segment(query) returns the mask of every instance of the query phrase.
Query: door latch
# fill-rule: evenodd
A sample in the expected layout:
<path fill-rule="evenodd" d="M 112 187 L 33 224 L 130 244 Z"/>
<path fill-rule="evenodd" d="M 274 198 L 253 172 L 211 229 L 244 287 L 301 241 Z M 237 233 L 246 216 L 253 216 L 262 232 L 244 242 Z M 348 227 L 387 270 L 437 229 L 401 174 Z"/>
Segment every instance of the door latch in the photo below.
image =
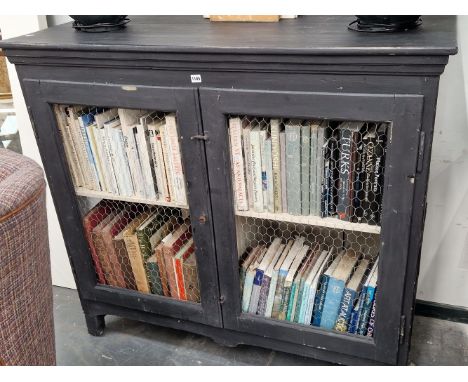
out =
<path fill-rule="evenodd" d="M 193 140 L 197 139 L 198 140 L 202 140 L 206 141 L 208 140 L 208 136 L 206 135 L 193 135 L 195 136 L 191 136 L 190 139 Z"/>

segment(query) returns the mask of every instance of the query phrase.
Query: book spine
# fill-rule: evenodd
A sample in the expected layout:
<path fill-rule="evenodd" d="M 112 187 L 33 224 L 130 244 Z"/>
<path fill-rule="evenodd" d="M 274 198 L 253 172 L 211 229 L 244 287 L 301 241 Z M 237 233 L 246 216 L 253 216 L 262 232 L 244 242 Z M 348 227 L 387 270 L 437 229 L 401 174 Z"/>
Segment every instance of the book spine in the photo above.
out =
<path fill-rule="evenodd" d="M 363 147 L 364 163 L 365 178 L 363 185 L 363 194 L 361 199 L 362 219 L 362 223 L 368 223 L 372 222 L 373 218 L 372 210 L 371 206 L 375 199 L 375 195 L 372 188 L 374 183 L 374 177 L 375 173 L 374 169 L 375 159 L 375 147 L 376 141 L 374 136 L 365 140 Z"/>
<path fill-rule="evenodd" d="M 162 285 L 161 280 L 159 269 L 157 262 L 147 262 L 146 266 L 148 273 L 148 281 L 149 279 L 151 293 L 158 295 L 163 295 Z"/>
<path fill-rule="evenodd" d="M 252 293 L 254 277 L 255 277 L 255 273 L 256 272 L 250 271 L 246 273 L 243 291 L 242 302 L 242 311 L 246 313 L 249 311 L 250 302 Z"/>
<path fill-rule="evenodd" d="M 287 272 L 283 272 L 280 270 L 278 274 L 277 284 L 276 286 L 274 299 L 272 308 L 272 312 L 271 317 L 278 319 L 280 314 L 282 300 L 283 300 L 284 285 L 285 279 Z"/>
<path fill-rule="evenodd" d="M 93 130 L 94 128 L 93 134 L 96 142 L 96 146 L 100 160 L 101 164 L 101 169 L 102 171 L 105 191 L 110 193 L 114 193 L 114 190 L 112 182 L 110 172 L 110 168 L 112 166 L 108 163 L 108 159 L 107 154 L 104 147 L 104 142 L 105 138 L 103 136 L 103 130 L 94 125 Z"/>
<path fill-rule="evenodd" d="M 293 321 L 294 317 L 296 304 L 297 300 L 297 295 L 299 291 L 298 284 L 294 282 L 293 281 L 291 288 L 291 292 L 287 308 L 286 319 L 288 321 Z"/>
<path fill-rule="evenodd" d="M 272 163 L 272 183 L 274 210 L 275 213 L 279 213 L 282 212 L 282 201 L 281 194 L 282 196 L 281 177 L 281 166 L 280 131 L 279 120 L 272 119 L 270 123 L 271 127 Z"/>
<path fill-rule="evenodd" d="M 163 291 L 163 295 L 167 297 L 170 297 L 171 295 L 167 278 L 166 268 L 165 265 L 164 260 L 163 245 L 161 244 L 156 248 L 155 253 L 156 259 L 158 266 L 160 274 L 161 282 L 161 286 Z"/>
<path fill-rule="evenodd" d="M 264 271 L 257 269 L 255 275 L 253 282 L 253 285 L 251 295 L 248 312 L 252 314 L 256 314 L 258 307 L 258 303 L 260 295 L 260 291 L 263 279 Z"/>
<path fill-rule="evenodd" d="M 181 300 L 187 300 L 184 283 L 183 277 L 182 260 L 183 259 L 174 259 L 174 265 L 178 294 L 178 298 Z"/>
<path fill-rule="evenodd" d="M 102 237 L 103 243 L 105 247 L 105 255 L 107 258 L 112 270 L 111 270 L 113 277 L 113 282 L 108 284 L 110 285 L 123 288 L 127 288 L 125 280 L 125 271 L 122 265 L 121 258 L 121 254 L 117 254 L 115 251 L 114 245 L 112 241 L 112 235 L 108 232 L 103 232 Z"/>
<path fill-rule="evenodd" d="M 335 324 L 334 329 L 341 332 L 347 332 L 350 319 L 353 308 L 353 303 L 355 298 L 357 294 L 353 289 L 345 288 L 343 292 L 342 298 L 340 304 L 338 315 Z"/>
<path fill-rule="evenodd" d="M 330 330 L 334 327 L 340 307 L 340 303 L 342 299 L 343 292 L 345 285 L 344 280 L 338 280 L 332 277 L 330 277 L 328 285 L 324 305 L 322 312 L 321 317 L 320 327 L 325 328 Z"/>
<path fill-rule="evenodd" d="M 102 235 L 102 231 L 97 233 L 93 232 L 92 235 L 92 242 L 94 243 L 94 247 L 98 256 L 100 265 L 102 266 L 102 270 L 105 278 L 108 285 L 116 285 L 117 283 L 113 273 L 111 264 L 107 256 L 107 252 Z"/>
<path fill-rule="evenodd" d="M 117 155 L 119 156 L 119 160 L 121 167 L 117 170 L 122 172 L 122 177 L 124 185 L 123 186 L 125 190 L 125 195 L 128 196 L 134 195 L 134 189 L 130 171 L 129 161 L 124 147 L 124 140 L 121 128 L 115 128 L 114 131 L 115 135 Z"/>
<path fill-rule="evenodd" d="M 116 168 L 118 164 L 116 163 L 114 158 L 111 140 L 111 133 L 105 128 L 101 128 L 100 133 L 106 158 L 106 162 L 109 166 L 108 168 L 113 191 L 114 194 L 120 194 L 120 191 L 118 181 L 116 174 L 117 173 Z"/>
<path fill-rule="evenodd" d="M 101 284 L 106 284 L 105 274 L 96 249 L 94 239 L 93 240 L 92 228 L 88 221 L 85 219 L 84 224 L 85 235 L 90 249 L 91 255 L 94 265 L 98 281 Z"/>
<path fill-rule="evenodd" d="M 310 125 L 306 124 L 307 125 L 301 126 L 301 159 L 300 185 L 301 193 L 301 211 L 302 215 L 310 215 L 310 173 L 311 159 L 310 155 L 311 153 L 310 147 L 311 143 L 311 130 Z M 312 161 L 313 166 L 314 161 Z"/>
<path fill-rule="evenodd" d="M 288 211 L 287 204 L 287 197 L 286 164 L 286 136 L 284 131 L 281 131 L 279 137 L 280 135 L 280 163 L 281 197 L 281 212 L 285 213 Z"/>
<path fill-rule="evenodd" d="M 72 134 L 70 125 L 67 123 L 64 127 L 64 131 L 65 131 L 69 141 L 71 152 L 72 159 L 73 163 L 73 166 L 75 169 L 77 180 L 77 186 L 84 187 L 86 186 L 83 173 L 83 170 L 80 164 L 77 148 L 76 148 Z"/>
<path fill-rule="evenodd" d="M 161 164 L 159 161 L 157 153 L 157 139 L 156 141 L 157 132 L 155 128 L 150 125 L 147 129 L 148 135 L 148 139 L 150 147 L 151 159 L 153 166 L 153 171 L 155 178 L 157 192 L 155 196 L 159 199 L 164 199 L 163 194 L 163 185 L 161 171 Z"/>
<path fill-rule="evenodd" d="M 229 121 L 229 133 L 231 145 L 231 161 L 233 175 L 235 203 L 236 209 L 240 211 L 245 211 L 249 210 L 246 189 L 242 148 L 242 127 L 240 118 L 231 118 Z"/>
<path fill-rule="evenodd" d="M 287 313 L 290 299 L 292 290 L 292 283 L 285 281 L 281 300 L 279 313 L 278 315 L 278 319 L 282 320 L 286 320 Z"/>
<path fill-rule="evenodd" d="M 253 130 L 250 134 L 250 144 L 251 142 L 250 152 L 252 167 L 252 178 L 253 194 L 254 210 L 257 212 L 263 212 L 263 203 L 262 180 L 261 158 L 260 143 L 260 135 L 259 131 Z"/>
<path fill-rule="evenodd" d="M 326 188 L 327 180 L 325 173 L 325 164 L 326 146 L 325 139 L 326 127 L 320 126 L 317 132 L 317 153 L 316 164 L 317 168 L 316 191 L 316 216 L 322 216 L 322 204 L 324 189 Z"/>
<path fill-rule="evenodd" d="M 347 332 L 351 334 L 356 334 L 357 330 L 358 323 L 359 319 L 359 311 L 358 306 L 355 306 L 352 310 L 349 321 Z"/>
<path fill-rule="evenodd" d="M 294 126 L 286 125 L 286 163 L 287 201 L 288 213 L 295 215 L 301 215 L 301 198 L 300 175 L 300 126 Z"/>
<path fill-rule="evenodd" d="M 276 289 L 278 278 L 278 271 L 274 271 L 270 281 L 266 306 L 264 316 L 267 317 L 271 317 L 272 315 L 273 304 L 275 296 Z"/>
<path fill-rule="evenodd" d="M 149 154 L 150 152 L 149 136 L 148 131 L 146 125 L 142 124 L 137 124 L 137 147 L 139 155 L 141 161 L 141 165 L 143 177 L 143 181 L 146 198 L 150 198 L 152 199 L 156 198 L 156 194 L 154 184 L 155 175 L 153 171 L 154 170 L 152 160 Z"/>
<path fill-rule="evenodd" d="M 261 286 L 260 291 L 258 306 L 256 314 L 261 316 L 265 316 L 266 311 L 269 292 L 270 287 L 271 283 L 271 277 L 267 275 L 264 274 L 263 277 Z"/>
<path fill-rule="evenodd" d="M 305 284 L 306 283 L 302 280 L 301 279 L 296 297 L 294 312 L 292 319 L 295 323 L 299 323 L 299 320 L 301 311 L 301 307 L 304 294 Z"/>
<path fill-rule="evenodd" d="M 76 148 L 79 162 L 79 166 L 82 172 L 84 185 L 87 189 L 92 189 L 91 172 L 87 158 L 86 150 L 78 123 L 73 117 L 73 115 L 71 115 L 68 120 L 69 120 L 70 129 L 74 144 L 75 148 Z"/>
<path fill-rule="evenodd" d="M 263 203 L 263 210 L 264 212 L 268 210 L 268 202 L 267 179 L 267 174 L 266 151 L 266 146 L 265 148 L 266 140 L 266 130 L 261 129 L 259 133 L 260 137 L 260 151 L 261 173 L 261 182 L 262 188 L 261 188 Z"/>
<path fill-rule="evenodd" d="M 366 336 L 371 337 L 375 336 L 374 335 L 375 322 L 376 308 L 376 299 L 375 297 L 372 306 L 372 308 L 370 314 L 367 330 L 367 332 Z"/>
<path fill-rule="evenodd" d="M 310 199 L 310 214 L 315 216 L 318 215 L 319 207 L 317 204 L 317 143 L 318 135 L 317 137 L 318 130 L 316 125 L 311 126 L 310 147 L 310 173 L 309 177 Z"/>
<path fill-rule="evenodd" d="M 170 201 L 174 202 L 176 199 L 174 187 L 174 178 L 172 164 L 172 158 L 169 147 L 167 133 L 167 125 L 163 125 L 160 130 L 162 148 L 167 177 L 168 183 L 169 195 Z"/>
<path fill-rule="evenodd" d="M 301 304 L 300 305 L 298 315 L 298 320 L 297 322 L 301 324 L 305 324 L 309 325 L 310 323 L 310 318 L 308 323 L 305 319 L 309 301 L 310 289 L 310 284 L 306 283 L 304 283 L 301 299 L 297 301 Z"/>
<path fill-rule="evenodd" d="M 135 126 L 131 126 L 123 123 L 122 128 L 122 133 L 124 142 L 124 146 L 125 150 L 129 163 L 131 179 L 134 186 L 135 195 L 145 199 L 145 192 L 143 180 L 142 169 L 141 171 L 140 161 L 136 147 L 136 143 L 135 139 L 137 134 L 137 130 Z"/>
<path fill-rule="evenodd" d="M 104 172 L 101 157 L 99 153 L 98 147 L 95 134 L 94 135 L 96 125 L 92 124 L 85 127 L 88 138 L 90 143 L 91 150 L 95 165 L 97 173 L 99 185 L 101 190 L 107 191 L 107 187 L 104 175 Z"/>
<path fill-rule="evenodd" d="M 362 309 L 360 313 L 359 323 L 358 327 L 357 334 L 364 336 L 367 334 L 367 330 L 370 313 L 374 299 L 375 291 L 375 287 L 367 287 L 367 291 L 363 300 Z"/>
<path fill-rule="evenodd" d="M 367 292 L 367 286 L 364 286 L 361 291 L 360 294 L 357 305 L 355 308 L 357 317 L 355 319 L 355 325 L 354 329 L 353 334 L 357 334 L 359 327 L 360 320 L 364 302 Z M 353 309 L 353 313 L 354 315 L 354 311 Z"/>
<path fill-rule="evenodd" d="M 272 143 L 271 139 L 267 139 L 265 143 L 265 152 L 266 168 L 267 190 L 267 208 L 269 212 L 274 213 L 274 185 L 273 178 L 272 155 Z"/>
<path fill-rule="evenodd" d="M 177 286 L 176 277 L 173 259 L 175 255 L 174 251 L 170 248 L 164 248 L 163 250 L 165 267 L 167 279 L 170 291 L 171 298 L 178 298 L 179 294 Z"/>
<path fill-rule="evenodd" d="M 253 193 L 252 168 L 252 164 L 250 152 L 250 135 L 251 131 L 250 126 L 242 129 L 243 149 L 243 155 L 245 166 L 247 196 L 248 198 L 248 209 L 253 209 L 254 207 Z"/>
<path fill-rule="evenodd" d="M 337 213 L 340 220 L 351 220 L 352 190 L 352 147 L 352 132 L 348 129 L 344 128 L 340 130 L 340 138 L 339 143 L 340 149 L 339 172 L 339 181 L 338 198 Z"/>
<path fill-rule="evenodd" d="M 372 204 L 371 208 L 371 212 L 375 218 L 371 220 L 371 224 L 380 225 L 382 203 L 384 184 L 384 169 L 385 165 L 386 143 L 386 135 L 385 131 L 378 130 L 375 151 L 374 177 L 373 186 L 373 192 L 375 196 L 375 203 Z"/>
<path fill-rule="evenodd" d="M 142 257 L 140 253 L 140 248 L 138 239 L 136 235 L 124 235 L 124 239 L 133 274 L 134 276 L 138 291 L 149 294 L 150 290 Z"/>
<path fill-rule="evenodd" d="M 124 278 L 127 289 L 137 290 L 136 282 L 133 274 L 130 261 L 128 255 L 125 243 L 123 239 L 124 238 L 117 240 L 115 238 L 111 241 L 114 247 L 114 253 L 116 253 L 121 269 L 124 274 Z"/>
<path fill-rule="evenodd" d="M 91 149 L 90 140 L 87 134 L 86 127 L 82 117 L 79 117 L 78 120 L 80 131 L 84 145 L 85 149 L 88 166 L 90 173 L 91 186 L 93 190 L 101 191 L 98 177 L 96 165 Z"/>
<path fill-rule="evenodd" d="M 189 301 L 200 303 L 200 292 L 198 276 L 198 272 L 196 264 L 195 265 L 183 263 L 183 271 L 184 283 L 187 299 Z M 194 257 L 194 254 L 190 255 Z"/>
<path fill-rule="evenodd" d="M 119 195 L 125 195 L 126 192 L 125 183 L 123 176 L 123 172 L 124 171 L 120 170 L 123 166 L 121 162 L 121 158 L 118 154 L 118 145 L 116 137 L 116 130 L 110 127 L 106 127 L 106 135 L 108 139 L 109 152 L 111 157 L 111 161 L 113 165 L 114 169 L 115 176 L 118 187 Z"/>
<path fill-rule="evenodd" d="M 170 196 L 166 166 L 163 153 L 162 141 L 160 133 L 158 133 L 155 138 L 156 141 L 155 144 L 158 166 L 160 170 L 161 182 L 161 189 L 158 185 L 158 189 L 161 193 L 161 198 L 169 203 L 171 201 Z"/>
<path fill-rule="evenodd" d="M 180 150 L 179 140 L 178 136 L 175 116 L 169 115 L 166 118 L 166 123 L 168 142 L 169 146 L 173 172 L 174 186 L 175 194 L 177 203 L 181 205 L 187 205 L 186 189 Z"/>
<path fill-rule="evenodd" d="M 315 326 L 321 326 L 321 321 L 322 313 L 324 305 L 329 282 L 330 276 L 324 274 L 321 276 L 320 287 L 319 291 L 315 295 L 315 299 L 313 305 L 313 314 L 312 312 L 313 319 L 312 324 Z"/>

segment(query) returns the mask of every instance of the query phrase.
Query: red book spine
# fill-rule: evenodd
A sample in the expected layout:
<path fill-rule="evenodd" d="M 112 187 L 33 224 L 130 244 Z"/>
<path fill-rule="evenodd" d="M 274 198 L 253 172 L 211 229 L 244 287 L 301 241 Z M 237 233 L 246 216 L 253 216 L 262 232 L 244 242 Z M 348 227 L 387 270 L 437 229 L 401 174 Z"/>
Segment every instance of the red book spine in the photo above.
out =
<path fill-rule="evenodd" d="M 86 238 L 90 249 L 91 255 L 94 265 L 98 280 L 99 284 L 106 284 L 106 280 L 104 274 L 104 272 L 97 253 L 94 244 L 91 233 L 94 228 L 110 213 L 110 208 L 106 208 L 105 206 L 100 206 L 90 212 L 83 220 L 83 224 Z"/>
<path fill-rule="evenodd" d="M 194 251 L 194 247 L 193 245 L 183 254 L 182 258 L 181 258 L 174 260 L 175 264 L 176 280 L 178 288 L 179 295 L 179 299 L 183 300 L 187 300 L 185 288 L 185 286 L 183 274 L 183 263 L 190 255 Z"/>

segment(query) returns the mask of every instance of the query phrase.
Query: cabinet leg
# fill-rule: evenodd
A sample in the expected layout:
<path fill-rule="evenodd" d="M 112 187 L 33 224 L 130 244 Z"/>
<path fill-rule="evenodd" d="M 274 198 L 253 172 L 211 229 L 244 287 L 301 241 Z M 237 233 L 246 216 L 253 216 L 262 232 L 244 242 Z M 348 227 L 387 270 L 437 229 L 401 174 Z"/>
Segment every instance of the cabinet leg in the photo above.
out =
<path fill-rule="evenodd" d="M 101 336 L 104 334 L 105 324 L 104 315 L 93 315 L 93 316 L 85 314 L 86 323 L 88 331 L 88 333 L 94 336 Z"/>

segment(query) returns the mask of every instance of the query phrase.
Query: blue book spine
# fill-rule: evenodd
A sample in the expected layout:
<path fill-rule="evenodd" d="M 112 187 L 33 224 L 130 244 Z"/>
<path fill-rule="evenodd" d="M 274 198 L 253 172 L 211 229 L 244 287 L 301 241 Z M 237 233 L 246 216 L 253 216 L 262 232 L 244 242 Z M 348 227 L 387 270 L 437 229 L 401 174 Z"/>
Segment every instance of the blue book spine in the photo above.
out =
<path fill-rule="evenodd" d="M 375 289 L 377 288 L 371 287 L 367 287 L 366 294 L 363 299 L 362 310 L 361 308 L 359 323 L 357 333 L 358 334 L 363 336 L 367 334 L 367 330 L 368 322 L 375 294 Z"/>
<path fill-rule="evenodd" d="M 289 299 L 286 317 L 287 322 L 288 321 L 292 321 L 293 317 L 292 316 L 291 318 L 293 309 L 294 301 L 294 297 L 296 293 L 297 288 L 297 284 L 295 283 L 293 283 L 291 289 L 290 299 Z"/>
<path fill-rule="evenodd" d="M 330 330 L 334 328 L 340 307 L 340 303 L 342 299 L 343 291 L 345 286 L 345 282 L 331 277 L 329 280 L 328 286 L 326 294 L 324 306 L 322 311 L 321 318 L 320 327 Z"/>
<path fill-rule="evenodd" d="M 374 335 L 375 320 L 376 308 L 376 299 L 374 296 L 374 302 L 373 300 L 372 308 L 369 319 L 367 330 L 367 336 L 369 337 L 373 337 Z"/>
<path fill-rule="evenodd" d="M 86 127 L 94 123 L 94 116 L 91 114 L 84 114 L 78 118 L 79 123 L 82 137 L 83 137 L 88 158 L 88 160 L 91 166 L 95 176 L 95 180 L 99 185 L 99 180 L 97 172 L 97 168 L 93 154 L 90 142 L 90 138 L 87 131 Z"/>
<path fill-rule="evenodd" d="M 356 334 L 357 330 L 359 315 L 359 311 L 358 307 L 355 307 L 352 311 L 349 322 L 348 329 L 348 333 L 352 334 Z"/>
<path fill-rule="evenodd" d="M 305 324 L 311 324 L 305 322 L 305 316 L 309 299 L 310 285 L 304 283 L 304 288 L 301 297 L 299 313 L 298 323 Z"/>
<path fill-rule="evenodd" d="M 329 275 L 321 275 L 321 284 L 319 292 L 316 294 L 315 298 L 311 324 L 315 326 L 320 326 L 322 313 L 324 305 L 329 281 L 330 277 Z"/>
<path fill-rule="evenodd" d="M 345 288 L 343 292 L 342 298 L 340 304 L 338 315 L 335 324 L 335 330 L 343 332 L 347 331 L 353 309 L 353 303 L 357 295 L 357 291 L 347 288 Z"/>

